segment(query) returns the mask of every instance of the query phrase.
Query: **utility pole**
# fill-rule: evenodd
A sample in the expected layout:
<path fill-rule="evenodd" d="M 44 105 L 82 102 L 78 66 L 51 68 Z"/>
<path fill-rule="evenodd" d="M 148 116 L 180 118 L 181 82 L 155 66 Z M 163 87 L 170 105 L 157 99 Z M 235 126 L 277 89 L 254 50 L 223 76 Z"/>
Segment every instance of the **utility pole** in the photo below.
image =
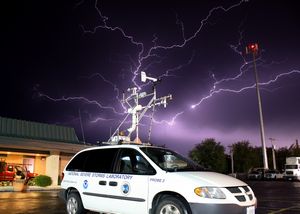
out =
<path fill-rule="evenodd" d="M 274 170 L 277 168 L 276 165 L 275 150 L 276 149 L 274 143 L 273 145 L 273 141 L 277 140 L 273 138 L 269 138 L 270 142 L 271 140 L 272 150 L 273 162 L 273 166 Z"/>
<path fill-rule="evenodd" d="M 230 150 L 231 164 L 231 172 L 233 176 L 234 173 L 234 162 L 233 155 L 234 151 L 233 146 L 232 144 L 230 147 L 229 145 Z"/>
<path fill-rule="evenodd" d="M 81 112 L 79 108 L 79 117 L 81 129 L 83 141 L 84 144 L 86 144 L 85 139 L 84 131 L 82 123 Z"/>
<path fill-rule="evenodd" d="M 266 150 L 265 135 L 264 131 L 263 116 L 261 102 L 258 80 L 258 76 L 256 66 L 256 59 L 255 57 L 258 53 L 258 44 L 256 43 L 251 43 L 253 44 L 249 44 L 246 48 L 246 54 L 252 53 L 253 57 L 254 70 L 255 76 L 256 88 L 258 103 L 259 112 L 260 124 L 260 130 L 262 147 L 263 159 L 264 169 L 268 169 L 268 162 Z"/>

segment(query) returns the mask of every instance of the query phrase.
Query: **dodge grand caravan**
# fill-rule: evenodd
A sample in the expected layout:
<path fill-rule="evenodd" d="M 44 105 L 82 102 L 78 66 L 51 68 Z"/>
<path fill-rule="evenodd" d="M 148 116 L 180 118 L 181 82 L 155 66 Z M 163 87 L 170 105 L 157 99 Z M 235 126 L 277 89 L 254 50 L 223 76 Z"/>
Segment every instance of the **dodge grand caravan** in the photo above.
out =
<path fill-rule="evenodd" d="M 113 146 L 104 146 L 91 148 L 80 151 L 74 156 L 66 166 L 63 172 L 63 179 L 61 185 L 62 189 L 60 196 L 65 200 L 67 212 L 73 214 L 84 213 L 88 210 L 104 213 L 135 214 L 175 214 L 228 213 L 232 214 L 236 213 L 251 214 L 255 213 L 257 200 L 251 188 L 245 183 L 232 177 L 213 172 L 207 171 L 195 163 L 168 149 L 157 147 L 138 145 L 117 145 Z"/>

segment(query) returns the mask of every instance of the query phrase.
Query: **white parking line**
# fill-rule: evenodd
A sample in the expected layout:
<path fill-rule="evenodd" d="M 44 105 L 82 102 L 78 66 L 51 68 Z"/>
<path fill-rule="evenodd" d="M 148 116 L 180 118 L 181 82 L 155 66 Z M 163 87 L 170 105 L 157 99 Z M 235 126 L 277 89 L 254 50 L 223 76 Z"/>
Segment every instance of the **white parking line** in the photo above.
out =
<path fill-rule="evenodd" d="M 293 206 L 285 208 L 275 211 L 273 211 L 267 214 L 275 214 L 284 212 L 290 210 L 298 208 L 300 208 L 300 207 L 298 204 L 297 206 Z"/>

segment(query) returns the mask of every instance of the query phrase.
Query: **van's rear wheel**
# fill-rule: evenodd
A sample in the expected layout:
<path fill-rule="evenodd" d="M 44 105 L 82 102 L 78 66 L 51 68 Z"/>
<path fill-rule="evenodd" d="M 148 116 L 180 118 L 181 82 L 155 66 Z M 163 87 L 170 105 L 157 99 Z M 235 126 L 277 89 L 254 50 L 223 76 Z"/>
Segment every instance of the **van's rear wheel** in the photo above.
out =
<path fill-rule="evenodd" d="M 82 203 L 81 199 L 78 193 L 70 193 L 68 196 L 66 205 L 66 209 L 68 214 L 79 214 L 86 213 L 86 211 L 83 206 Z"/>
<path fill-rule="evenodd" d="M 165 197 L 161 202 L 159 202 L 155 210 L 155 214 L 188 214 L 188 210 L 186 206 L 180 199 L 171 196 L 167 196 L 169 197 Z"/>

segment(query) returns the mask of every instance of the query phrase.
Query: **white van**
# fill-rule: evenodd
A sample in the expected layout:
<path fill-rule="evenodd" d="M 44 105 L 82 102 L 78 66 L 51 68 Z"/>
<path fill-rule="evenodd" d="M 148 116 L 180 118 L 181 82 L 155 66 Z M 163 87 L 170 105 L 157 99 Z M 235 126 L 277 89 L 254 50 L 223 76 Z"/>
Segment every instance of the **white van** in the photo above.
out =
<path fill-rule="evenodd" d="M 67 212 L 73 214 L 84 213 L 88 210 L 104 213 L 133 214 L 193 214 L 228 213 L 233 214 L 237 213 L 250 214 L 255 213 L 257 200 L 251 188 L 245 183 L 239 180 L 229 176 L 213 172 L 207 171 L 195 163 L 172 151 L 164 148 L 141 145 L 116 145 L 112 146 L 103 146 L 86 149 L 76 154 L 70 161 L 65 168 L 61 185 L 62 189 L 60 195 L 66 202 L 66 206 Z"/>

